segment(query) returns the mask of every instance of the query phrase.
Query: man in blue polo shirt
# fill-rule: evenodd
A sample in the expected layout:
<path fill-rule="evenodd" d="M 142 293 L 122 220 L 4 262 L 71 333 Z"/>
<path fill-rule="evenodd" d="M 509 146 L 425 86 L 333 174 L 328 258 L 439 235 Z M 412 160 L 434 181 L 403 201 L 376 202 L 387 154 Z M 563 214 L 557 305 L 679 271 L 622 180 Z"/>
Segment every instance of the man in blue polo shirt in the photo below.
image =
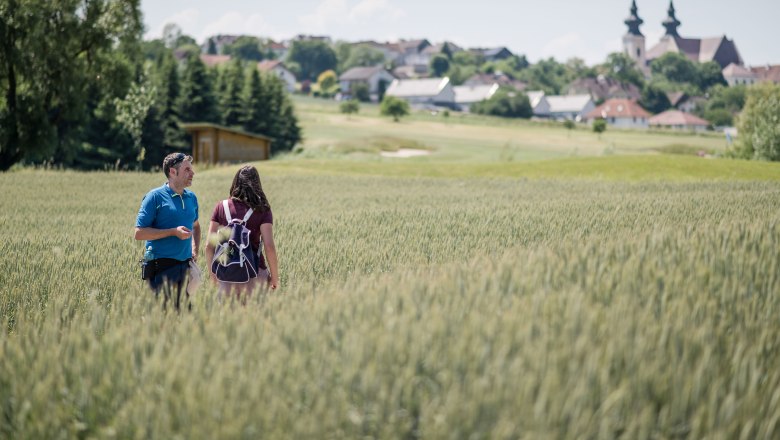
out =
<path fill-rule="evenodd" d="M 181 153 L 174 153 L 164 157 L 163 170 L 168 180 L 165 184 L 148 192 L 142 201 L 136 222 L 135 240 L 145 240 L 145 276 L 156 295 L 162 290 L 166 300 L 174 298 L 176 309 L 180 306 L 181 293 L 185 290 L 188 277 L 190 260 L 196 261 L 200 244 L 200 226 L 198 220 L 198 203 L 195 194 L 185 188 L 190 186 L 195 173 L 192 164 L 192 157 Z"/>

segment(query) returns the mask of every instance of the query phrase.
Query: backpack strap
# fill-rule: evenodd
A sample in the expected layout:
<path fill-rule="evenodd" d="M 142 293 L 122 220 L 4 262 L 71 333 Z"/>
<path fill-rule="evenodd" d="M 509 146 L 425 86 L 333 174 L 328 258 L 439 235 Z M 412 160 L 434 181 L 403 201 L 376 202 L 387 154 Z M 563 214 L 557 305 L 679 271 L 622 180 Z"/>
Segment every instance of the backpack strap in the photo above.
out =
<path fill-rule="evenodd" d="M 229 208 L 228 200 L 226 199 L 222 201 L 227 224 L 229 224 L 233 221 Z M 253 213 L 253 209 L 249 208 L 241 222 L 242 224 L 246 224 L 246 223 Z"/>
<path fill-rule="evenodd" d="M 249 208 L 244 217 L 242 221 L 243 224 L 247 224 L 246 223 L 253 213 L 253 209 L 251 208 Z"/>
<path fill-rule="evenodd" d="M 228 200 L 226 199 L 222 201 L 223 206 L 227 224 L 231 224 L 232 220 L 231 214 L 229 209 Z"/>

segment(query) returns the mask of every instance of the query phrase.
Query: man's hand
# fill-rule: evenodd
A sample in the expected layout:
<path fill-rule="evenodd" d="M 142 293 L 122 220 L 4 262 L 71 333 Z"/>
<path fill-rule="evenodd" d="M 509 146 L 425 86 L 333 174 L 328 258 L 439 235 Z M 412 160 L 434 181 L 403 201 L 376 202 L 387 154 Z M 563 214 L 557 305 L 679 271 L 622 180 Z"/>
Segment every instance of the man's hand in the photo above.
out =
<path fill-rule="evenodd" d="M 185 240 L 190 238 L 192 234 L 191 230 L 183 226 L 178 226 L 174 231 L 174 235 L 180 239 Z"/>

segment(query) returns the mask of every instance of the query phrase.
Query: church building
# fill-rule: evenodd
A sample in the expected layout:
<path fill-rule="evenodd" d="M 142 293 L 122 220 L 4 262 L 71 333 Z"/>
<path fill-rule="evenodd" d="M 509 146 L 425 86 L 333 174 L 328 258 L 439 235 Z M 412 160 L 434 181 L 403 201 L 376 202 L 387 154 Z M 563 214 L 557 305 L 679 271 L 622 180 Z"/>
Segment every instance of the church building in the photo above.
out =
<path fill-rule="evenodd" d="M 714 61 L 724 68 L 730 64 L 743 65 L 743 61 L 733 40 L 729 40 L 725 35 L 717 37 L 703 38 L 685 38 L 680 36 L 677 30 L 681 23 L 675 15 L 675 9 L 672 0 L 669 5 L 667 17 L 662 23 L 666 30 L 665 34 L 657 44 L 645 52 L 645 38 L 638 28 L 644 21 L 639 17 L 635 0 L 633 0 L 629 16 L 624 22 L 629 28 L 627 34 L 623 38 L 624 51 L 629 56 L 645 71 L 651 61 L 669 52 L 681 53 L 694 62 L 705 62 Z"/>

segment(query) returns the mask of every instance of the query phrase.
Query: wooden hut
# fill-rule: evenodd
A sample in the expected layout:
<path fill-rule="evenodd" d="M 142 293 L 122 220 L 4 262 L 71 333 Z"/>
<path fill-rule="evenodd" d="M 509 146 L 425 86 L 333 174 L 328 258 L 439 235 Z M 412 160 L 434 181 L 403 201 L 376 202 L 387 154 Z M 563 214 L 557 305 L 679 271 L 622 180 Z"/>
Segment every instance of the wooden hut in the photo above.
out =
<path fill-rule="evenodd" d="M 270 158 L 272 138 L 265 136 L 211 123 L 183 123 L 182 128 L 192 137 L 192 156 L 196 163 L 244 162 L 249 161 L 266 160 Z"/>

